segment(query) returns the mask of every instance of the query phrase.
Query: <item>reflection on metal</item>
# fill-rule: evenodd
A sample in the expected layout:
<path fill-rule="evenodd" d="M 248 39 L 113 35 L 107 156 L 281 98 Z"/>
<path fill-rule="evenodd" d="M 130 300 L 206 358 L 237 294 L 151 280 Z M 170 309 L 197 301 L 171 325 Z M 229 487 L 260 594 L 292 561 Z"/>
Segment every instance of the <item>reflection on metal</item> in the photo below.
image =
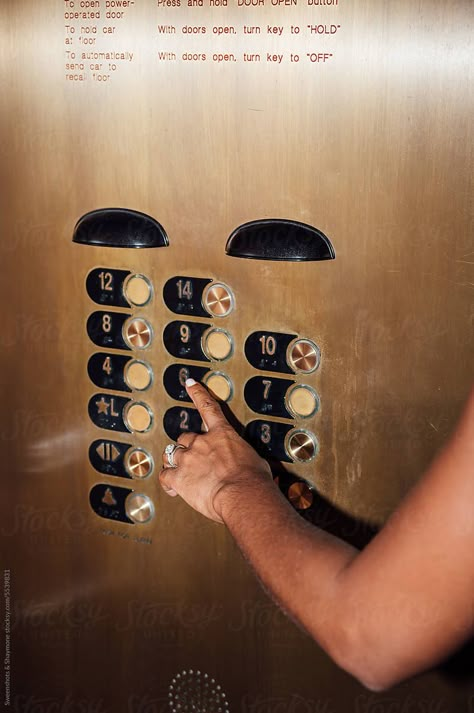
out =
<path fill-rule="evenodd" d="M 222 283 L 212 283 L 205 291 L 203 298 L 203 305 L 210 314 L 216 317 L 224 317 L 231 313 L 234 308 L 234 298 L 230 288 Z"/>
<path fill-rule="evenodd" d="M 285 448 L 288 455 L 293 461 L 300 462 L 308 462 L 314 459 L 318 451 L 318 447 L 316 439 L 314 435 L 307 430 L 294 429 L 287 434 L 285 441 Z"/>
<path fill-rule="evenodd" d="M 294 483 L 289 487 L 287 497 L 294 507 L 299 510 L 305 510 L 312 506 L 314 497 L 313 492 L 307 483 L 299 481 Z"/>
<path fill-rule="evenodd" d="M 144 524 L 150 521 L 154 515 L 154 507 L 150 498 L 146 495 L 135 493 L 130 493 L 127 497 L 125 503 L 125 508 L 127 516 L 134 522 L 138 524 Z"/>
<path fill-rule="evenodd" d="M 310 373 L 314 371 L 318 368 L 320 361 L 320 353 L 319 349 L 315 343 L 307 339 L 299 339 L 288 346 L 287 360 L 289 365 L 295 372 L 304 373 Z"/>
<path fill-rule="evenodd" d="M 126 470 L 132 478 L 139 479 L 147 478 L 153 471 L 154 464 L 152 456 L 146 451 L 140 448 L 133 448 L 126 454 L 125 461 L 125 466 Z"/>
<path fill-rule="evenodd" d="M 133 349 L 145 349 L 149 347 L 151 343 L 153 334 L 151 325 L 145 320 L 141 318 L 131 318 L 126 321 L 123 327 L 123 337 L 126 343 Z"/>

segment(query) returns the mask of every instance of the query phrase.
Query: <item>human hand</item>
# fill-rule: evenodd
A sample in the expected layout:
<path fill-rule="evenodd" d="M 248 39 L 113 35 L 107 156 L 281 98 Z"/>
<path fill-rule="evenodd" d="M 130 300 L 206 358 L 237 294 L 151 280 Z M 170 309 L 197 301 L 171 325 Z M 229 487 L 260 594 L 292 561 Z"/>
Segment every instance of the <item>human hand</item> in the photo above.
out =
<path fill-rule="evenodd" d="M 226 493 L 234 492 L 254 478 L 269 480 L 271 476 L 270 466 L 236 432 L 226 419 L 219 404 L 203 386 L 190 379 L 186 382 L 186 388 L 200 414 L 207 432 L 203 434 L 185 433 L 180 436 L 177 442 L 182 448 L 175 450 L 173 459 L 177 467 L 170 467 L 167 457 L 163 455 L 163 467 L 159 475 L 160 482 L 164 490 L 171 496 L 179 495 L 193 508 L 210 519 L 220 523 L 224 522 L 222 511 Z"/>

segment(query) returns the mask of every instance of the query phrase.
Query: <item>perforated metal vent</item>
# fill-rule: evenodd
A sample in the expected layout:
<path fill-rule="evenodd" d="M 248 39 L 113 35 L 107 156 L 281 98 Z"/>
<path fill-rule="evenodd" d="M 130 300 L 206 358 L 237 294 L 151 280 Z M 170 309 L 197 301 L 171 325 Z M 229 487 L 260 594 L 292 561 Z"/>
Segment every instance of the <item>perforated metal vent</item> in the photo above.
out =
<path fill-rule="evenodd" d="M 184 670 L 173 678 L 169 687 L 169 706 L 172 713 L 230 713 L 229 707 L 225 693 L 215 679 L 202 671 Z"/>

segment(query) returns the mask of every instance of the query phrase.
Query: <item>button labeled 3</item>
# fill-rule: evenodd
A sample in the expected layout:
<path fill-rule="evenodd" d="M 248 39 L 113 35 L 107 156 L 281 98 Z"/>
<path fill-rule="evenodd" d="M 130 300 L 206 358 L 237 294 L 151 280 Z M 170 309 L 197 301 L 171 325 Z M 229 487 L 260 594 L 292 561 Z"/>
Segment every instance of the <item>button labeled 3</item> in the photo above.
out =
<path fill-rule="evenodd" d="M 294 429 L 287 434 L 285 440 L 285 449 L 289 457 L 295 462 L 300 462 L 304 463 L 312 461 L 316 456 L 318 452 L 318 443 L 316 437 L 309 431 L 301 429 Z"/>

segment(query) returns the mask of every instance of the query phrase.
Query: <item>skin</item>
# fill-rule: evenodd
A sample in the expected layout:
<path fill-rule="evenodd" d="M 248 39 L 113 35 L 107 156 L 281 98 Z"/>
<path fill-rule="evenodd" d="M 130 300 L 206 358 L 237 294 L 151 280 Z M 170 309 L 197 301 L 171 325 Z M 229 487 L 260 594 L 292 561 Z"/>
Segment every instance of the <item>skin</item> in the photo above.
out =
<path fill-rule="evenodd" d="M 372 690 L 384 690 L 406 678 L 434 666 L 472 636 L 474 629 L 474 519 L 471 512 L 474 499 L 474 389 L 471 394 L 454 434 L 417 484 L 409 493 L 379 533 L 362 552 L 303 520 L 275 487 L 269 466 L 235 431 L 225 418 L 219 405 L 202 385 L 193 383 L 186 387 L 201 415 L 208 432 L 201 434 L 184 433 L 177 442 L 184 447 L 175 452 L 176 468 L 164 467 L 159 476 L 162 487 L 171 496 L 179 495 L 192 507 L 211 520 L 225 524 L 267 590 L 285 611 L 305 629 L 338 664 Z M 275 522 L 278 526 L 280 547 L 274 547 Z"/>

